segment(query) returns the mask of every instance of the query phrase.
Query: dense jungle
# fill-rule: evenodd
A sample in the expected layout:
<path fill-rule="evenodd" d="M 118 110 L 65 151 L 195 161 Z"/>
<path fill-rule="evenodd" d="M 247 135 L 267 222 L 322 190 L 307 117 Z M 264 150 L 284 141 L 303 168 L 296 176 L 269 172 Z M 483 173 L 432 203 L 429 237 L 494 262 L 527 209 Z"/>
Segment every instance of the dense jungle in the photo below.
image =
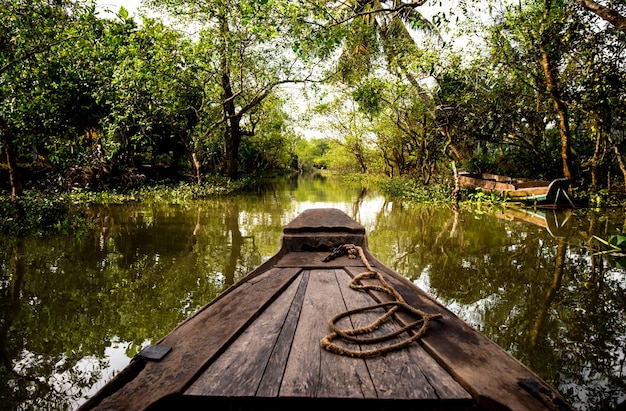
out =
<path fill-rule="evenodd" d="M 222 177 L 232 180 L 249 174 L 326 169 L 409 178 L 424 185 L 450 182 L 452 165 L 462 169 L 537 178 L 568 177 L 574 188 L 602 202 L 624 191 L 625 66 L 625 3 L 584 0 L 419 2 L 393 1 L 305 2 L 285 0 L 241 1 L 227 5 L 212 1 L 145 0 L 140 12 L 131 13 L 123 7 L 113 12 L 93 1 L 47 0 L 3 0 L 0 15 L 0 135 L 3 208 L 16 206 L 29 188 L 58 193 L 81 190 L 106 190 L 166 181 L 192 181 L 200 185 Z"/>
<path fill-rule="evenodd" d="M 148 343 L 154 341 L 276 251 L 282 227 L 297 211 L 310 206 L 338 206 L 365 226 L 385 263 L 402 272 L 557 388 L 580 410 L 611 410 L 626 406 L 624 297 L 626 172 L 626 4 L 623 0 L 348 0 L 341 2 L 294 0 L 142 0 L 140 9 L 130 9 L 102 0 L 0 0 L 0 356 L 1 403 L 13 409 L 72 409 L 79 405 Z M 550 180 L 565 177 L 581 209 L 543 215 L 541 227 L 511 216 L 504 199 L 461 190 L 461 208 L 454 200 L 454 177 L 457 170 Z"/>

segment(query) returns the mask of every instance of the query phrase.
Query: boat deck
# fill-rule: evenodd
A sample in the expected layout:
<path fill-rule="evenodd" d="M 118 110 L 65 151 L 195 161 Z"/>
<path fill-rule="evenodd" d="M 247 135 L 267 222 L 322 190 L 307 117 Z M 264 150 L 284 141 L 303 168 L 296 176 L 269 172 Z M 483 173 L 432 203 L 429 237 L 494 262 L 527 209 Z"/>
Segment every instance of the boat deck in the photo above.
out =
<path fill-rule="evenodd" d="M 351 276 L 363 271 L 364 267 L 335 268 L 313 268 L 301 271 L 283 294 L 255 320 L 235 342 L 185 391 L 186 395 L 221 397 L 228 394 L 243 397 L 260 397 L 415 400 L 452 402 L 459 406 L 471 403 L 472 397 L 417 343 L 405 349 L 372 358 L 360 359 L 330 353 L 321 347 L 320 340 L 329 333 L 328 320 L 337 314 L 349 310 L 378 303 L 370 295 L 348 288 Z M 354 327 L 364 326 L 372 321 L 372 314 L 352 317 Z M 290 267 L 276 269 L 290 271 Z"/>
<path fill-rule="evenodd" d="M 373 410 L 396 409 L 400 406 L 423 410 L 463 410 L 486 409 L 529 410 L 570 409 L 561 397 L 525 367 L 492 342 L 468 326 L 449 311 L 403 277 L 392 271 L 366 252 L 367 260 L 402 297 L 411 306 L 432 314 L 439 313 L 441 317 L 430 321 L 426 333 L 417 341 L 401 349 L 370 358 L 355 358 L 330 352 L 321 347 L 320 342 L 329 332 L 328 321 L 339 313 L 392 300 L 391 296 L 383 292 L 356 290 L 349 287 L 351 278 L 367 270 L 363 261 L 342 256 L 328 262 L 322 261 L 330 252 L 318 250 L 349 240 L 367 250 L 363 228 L 343 214 L 337 214 L 329 221 L 318 211 L 304 212 L 306 220 L 298 218 L 285 228 L 281 252 L 179 326 L 152 348 L 165 348 L 166 355 L 153 361 L 142 355 L 84 405 L 82 409 L 151 409 L 192 408 L 276 410 L 318 405 L 330 409 L 345 409 L 346 405 Z M 346 328 L 356 328 L 369 324 L 380 315 L 383 307 L 351 315 L 339 325 Z M 386 334 L 416 320 L 412 314 L 398 312 L 375 333 Z M 377 279 L 366 279 L 362 283 L 375 283 Z"/>

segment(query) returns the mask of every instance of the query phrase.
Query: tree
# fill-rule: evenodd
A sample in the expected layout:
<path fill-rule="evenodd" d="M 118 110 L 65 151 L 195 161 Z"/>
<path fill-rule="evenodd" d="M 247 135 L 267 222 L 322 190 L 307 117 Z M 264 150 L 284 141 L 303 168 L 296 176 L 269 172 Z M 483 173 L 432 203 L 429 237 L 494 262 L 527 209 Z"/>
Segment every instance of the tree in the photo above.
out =
<path fill-rule="evenodd" d="M 441 121 L 439 110 L 429 90 L 423 86 L 422 79 L 428 76 L 434 67 L 433 57 L 439 50 L 428 51 L 419 47 L 411 30 L 421 32 L 427 38 L 435 38 L 438 43 L 438 34 L 434 26 L 418 10 L 426 1 L 408 2 L 401 0 L 392 0 L 383 2 L 367 0 L 362 1 L 356 0 L 341 5 L 338 9 L 338 21 L 342 24 L 349 24 L 338 65 L 338 70 L 341 78 L 348 83 L 360 80 L 375 67 L 375 61 L 382 56 L 391 72 L 401 74 L 411 86 L 413 92 L 421 101 L 437 131 L 446 142 L 443 150 L 451 157 L 459 158 L 463 156 L 457 148 L 449 131 Z M 434 46 L 433 42 L 426 46 Z"/>
<path fill-rule="evenodd" d="M 300 50 L 298 40 L 291 37 L 291 31 L 299 22 L 300 11 L 297 5 L 279 1 L 260 2 L 250 1 L 227 3 L 209 0 L 190 3 L 177 0 L 153 0 L 146 2 L 155 7 L 162 7 L 195 22 L 202 27 L 201 43 L 205 60 L 202 64 L 207 88 L 218 93 L 203 101 L 202 110 L 220 108 L 221 114 L 217 117 L 200 120 L 203 125 L 202 136 L 208 137 L 218 132 L 222 133 L 226 160 L 225 175 L 235 177 L 239 170 L 239 152 L 243 139 L 254 134 L 251 117 L 257 107 L 281 85 L 289 82 L 302 81 L 306 78 L 297 62 L 294 50 Z"/>
<path fill-rule="evenodd" d="M 83 7 L 68 1 L 28 0 L 6 0 L 0 11 L 0 138 L 8 166 L 11 186 L 11 196 L 14 202 L 21 196 L 23 191 L 20 162 L 25 161 L 28 152 L 35 162 L 40 148 L 50 139 L 72 139 L 83 132 L 87 122 L 92 118 L 85 110 L 93 108 L 89 102 L 90 98 L 83 88 L 80 68 L 70 52 L 70 46 L 79 50 L 85 47 L 85 29 L 92 26 L 94 8 L 93 3 Z"/>
<path fill-rule="evenodd" d="M 560 143 L 561 168 L 564 178 L 573 179 L 570 123 L 571 119 L 568 104 L 568 97 L 564 84 L 564 69 L 568 63 L 567 49 L 572 29 L 570 15 L 562 2 L 547 0 L 507 8 L 503 13 L 501 23 L 494 26 L 492 39 L 494 45 L 491 49 L 494 54 L 499 56 L 498 62 L 512 64 L 508 68 L 504 67 L 518 81 L 525 82 L 541 101 L 547 97 L 553 105 L 553 113 L 548 116 L 556 120 Z M 536 130 L 543 134 L 544 130 Z"/>
<path fill-rule="evenodd" d="M 301 138 L 296 142 L 295 151 L 297 157 L 299 173 L 311 172 L 315 169 L 319 169 L 328 168 L 328 164 L 325 162 L 324 157 L 331 147 L 332 141 L 326 138 L 315 138 L 307 139 Z"/>
<path fill-rule="evenodd" d="M 595 14 L 604 20 L 612 24 L 616 29 L 626 33 L 626 16 L 619 11 L 620 4 L 619 2 L 608 7 L 603 5 L 598 2 L 591 0 L 574 0 L 583 8 Z M 622 3 L 622 11 L 626 11 L 625 8 Z"/>
<path fill-rule="evenodd" d="M 386 170 L 390 176 L 399 175 L 412 175 L 427 184 L 434 173 L 438 161 L 443 152 L 443 147 L 438 138 L 438 134 L 421 100 L 411 92 L 411 86 L 405 83 L 381 78 L 372 77 L 361 81 L 352 93 L 352 97 L 358 105 L 359 109 L 372 123 L 373 131 L 376 136 L 376 144 L 382 155 L 382 160 L 385 164 Z"/>
<path fill-rule="evenodd" d="M 293 120 L 289 114 L 285 111 L 283 99 L 275 93 L 264 100 L 250 115 L 251 127 L 255 132 L 242 145 L 240 156 L 240 163 L 246 173 L 254 173 L 260 170 L 285 170 L 291 168 L 295 152 L 296 134 L 292 129 L 291 124 Z"/>
<path fill-rule="evenodd" d="M 321 104 L 316 107 L 316 112 L 320 115 L 324 116 L 325 121 L 321 132 L 325 133 L 327 138 L 331 139 L 355 160 L 359 171 L 363 173 L 368 173 L 371 156 L 371 139 L 373 132 L 371 125 L 359 110 L 355 102 L 340 95 L 338 95 L 334 100 L 328 103 Z"/>
<path fill-rule="evenodd" d="M 545 0 L 541 23 L 538 35 L 538 47 L 540 54 L 539 61 L 544 73 L 545 81 L 549 94 L 559 118 L 559 130 L 561 142 L 561 155 L 563 171 L 563 176 L 567 179 L 572 180 L 573 176 L 570 163 L 571 159 L 571 148 L 570 121 L 569 113 L 567 105 L 564 100 L 563 91 L 558 76 L 558 61 L 563 48 L 559 40 L 561 31 L 566 18 L 563 13 L 563 8 L 559 1 Z"/>
<path fill-rule="evenodd" d="M 141 28 L 137 27 L 123 8 L 108 35 L 116 48 L 112 66 L 110 83 L 100 91 L 100 100 L 107 102 L 110 111 L 102 122 L 108 138 L 116 147 L 110 158 L 114 164 L 134 165 L 135 159 L 148 156 L 153 159 L 164 153 L 176 164 L 186 153 L 192 161 L 197 153 L 192 132 L 197 122 L 193 108 L 199 105 L 203 90 L 186 66 L 191 53 L 192 43 L 178 32 L 151 18 L 144 18 Z M 201 171 L 199 166 L 195 168 L 197 181 L 201 183 Z"/>

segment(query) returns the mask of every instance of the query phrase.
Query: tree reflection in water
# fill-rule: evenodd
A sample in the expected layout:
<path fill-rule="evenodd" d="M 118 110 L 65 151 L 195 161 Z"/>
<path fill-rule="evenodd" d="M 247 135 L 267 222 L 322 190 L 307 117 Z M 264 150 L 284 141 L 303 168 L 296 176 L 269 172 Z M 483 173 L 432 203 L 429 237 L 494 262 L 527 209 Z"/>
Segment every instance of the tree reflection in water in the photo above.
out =
<path fill-rule="evenodd" d="M 575 214 L 546 216 L 498 212 L 480 214 L 449 210 L 444 207 L 409 207 L 383 198 L 370 190 L 320 178 L 269 184 L 254 192 L 234 198 L 176 204 L 133 204 L 93 208 L 89 213 L 95 227 L 76 236 L 51 236 L 43 238 L 0 239 L 0 303 L 2 310 L 0 329 L 1 379 L 7 382 L 0 390 L 0 400 L 6 409 L 52 409 L 73 408 L 146 345 L 161 338 L 177 324 L 277 251 L 283 226 L 304 208 L 324 206 L 339 207 L 366 226 L 370 250 L 389 266 L 406 275 L 565 394 L 581 410 L 605 410 L 626 398 L 624 371 L 626 335 L 626 272 L 606 255 L 594 254 L 594 235 L 605 238 L 624 229 L 624 215 L 615 210 L 599 213 L 576 210 Z"/>
<path fill-rule="evenodd" d="M 598 247 L 592 236 L 605 237 L 609 234 L 623 230 L 623 215 L 619 213 L 600 214 L 579 211 L 569 218 L 561 218 L 560 222 L 569 221 L 557 229 L 555 224 L 534 224 L 497 212 L 481 215 L 425 208 L 392 210 L 379 219 L 373 236 L 369 238 L 370 248 L 387 264 L 404 273 L 467 321 L 516 357 L 563 393 L 581 410 L 609 410 L 626 399 L 624 355 L 626 344 L 625 294 L 626 290 L 626 272 L 605 256 L 598 255 L 589 247 Z"/>

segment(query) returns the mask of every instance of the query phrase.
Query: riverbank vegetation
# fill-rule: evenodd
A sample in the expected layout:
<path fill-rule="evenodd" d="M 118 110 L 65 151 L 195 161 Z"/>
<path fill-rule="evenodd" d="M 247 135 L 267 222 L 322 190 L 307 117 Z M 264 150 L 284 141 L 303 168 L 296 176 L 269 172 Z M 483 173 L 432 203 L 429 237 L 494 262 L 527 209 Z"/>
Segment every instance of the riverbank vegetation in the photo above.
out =
<path fill-rule="evenodd" d="M 547 179 L 567 177 L 579 192 L 589 193 L 594 204 L 618 201 L 626 186 L 626 117 L 626 5 L 585 0 L 469 1 L 447 4 L 400 1 L 303 2 L 288 0 L 221 2 L 212 1 L 144 0 L 146 15 L 137 18 L 122 7 L 112 18 L 91 0 L 6 0 L 0 12 L 0 178 L 6 218 L 19 218 L 28 208 L 41 209 L 39 200 L 28 202 L 28 189 L 39 191 L 44 199 L 79 192 L 113 193 L 139 187 L 169 184 L 194 185 L 191 196 L 229 191 L 228 185 L 244 176 L 275 172 L 305 172 L 319 169 L 383 175 L 400 180 L 382 187 L 393 193 L 405 187 L 404 195 L 421 192 L 415 187 L 448 187 L 452 178 L 451 165 L 468 170 Z"/>

